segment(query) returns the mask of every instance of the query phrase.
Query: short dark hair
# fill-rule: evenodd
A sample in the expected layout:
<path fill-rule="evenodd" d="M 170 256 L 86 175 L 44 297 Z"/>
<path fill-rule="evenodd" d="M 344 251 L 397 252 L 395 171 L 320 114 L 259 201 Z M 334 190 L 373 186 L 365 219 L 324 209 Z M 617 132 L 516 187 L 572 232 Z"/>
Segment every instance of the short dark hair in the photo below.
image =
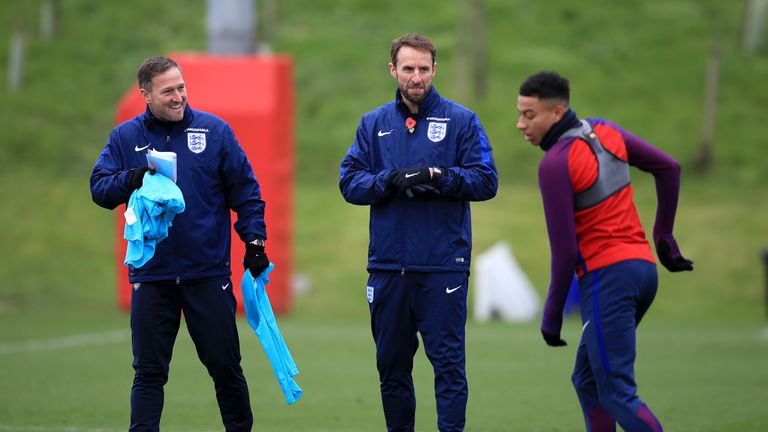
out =
<path fill-rule="evenodd" d="M 553 99 L 562 101 L 568 104 L 570 93 L 568 80 L 555 72 L 549 71 L 544 71 L 535 74 L 529 77 L 520 85 L 519 96 L 529 96 L 536 97 L 540 99 Z"/>
<path fill-rule="evenodd" d="M 402 46 L 408 46 L 413 48 L 430 52 L 432 59 L 432 64 L 435 65 L 436 53 L 436 49 L 433 43 L 427 38 L 419 34 L 413 33 L 408 33 L 393 40 L 391 46 L 391 60 L 393 65 L 397 66 L 397 54 Z"/>
<path fill-rule="evenodd" d="M 137 78 L 139 87 L 148 91 L 151 91 L 152 86 L 151 81 L 153 77 L 175 67 L 181 71 L 181 69 L 175 61 L 165 56 L 155 56 L 145 60 L 140 67 L 137 73 Z"/>

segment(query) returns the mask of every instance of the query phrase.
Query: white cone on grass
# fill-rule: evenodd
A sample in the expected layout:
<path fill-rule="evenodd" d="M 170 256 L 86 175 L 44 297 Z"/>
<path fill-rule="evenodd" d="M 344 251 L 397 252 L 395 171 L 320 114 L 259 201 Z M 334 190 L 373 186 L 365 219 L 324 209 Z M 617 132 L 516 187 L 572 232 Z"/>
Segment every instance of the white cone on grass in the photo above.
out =
<path fill-rule="evenodd" d="M 475 284 L 473 289 L 474 297 L 474 319 L 481 322 L 485 322 L 495 317 L 507 322 L 525 322 L 535 319 L 540 312 L 541 302 L 539 297 L 533 286 L 515 259 L 508 244 L 504 242 L 499 242 L 476 258 L 474 265 Z"/>

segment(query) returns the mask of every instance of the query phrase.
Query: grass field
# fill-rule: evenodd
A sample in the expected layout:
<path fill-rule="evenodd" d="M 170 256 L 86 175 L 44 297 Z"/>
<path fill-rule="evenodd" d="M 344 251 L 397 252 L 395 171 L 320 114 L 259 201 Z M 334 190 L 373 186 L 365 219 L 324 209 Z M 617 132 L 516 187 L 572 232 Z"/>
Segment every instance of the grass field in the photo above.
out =
<path fill-rule="evenodd" d="M 0 316 L 0 377 L 4 390 L 0 394 L 0 431 L 118 431 L 127 428 L 129 391 L 132 375 L 127 315 L 99 308 L 79 310 L 48 308 L 12 317 Z M 641 395 L 657 414 L 667 430 L 710 432 L 759 431 L 768 423 L 765 358 L 768 354 L 768 328 L 761 325 L 666 325 L 650 312 L 639 333 L 637 373 Z M 281 320 L 280 326 L 301 372 L 296 378 L 305 393 L 300 401 L 288 407 L 253 331 L 241 320 L 243 364 L 250 388 L 256 431 L 377 431 L 383 429 L 373 350 L 368 324 L 364 321 L 321 321 L 290 318 Z M 580 326 L 574 319 L 567 322 L 564 336 L 571 343 L 564 349 L 550 349 L 541 342 L 535 325 L 470 324 L 468 328 L 468 375 L 470 383 L 467 431 L 582 431 L 580 409 L 568 380 Z M 190 338 L 182 327 L 172 363 L 162 424 L 163 430 L 191 432 L 213 431 L 221 429 L 210 379 L 196 357 Z M 431 392 L 432 372 L 421 349 L 417 355 L 414 372 L 417 390 L 417 430 L 435 430 L 434 401 Z M 358 307 L 365 308 L 364 298 Z"/>
<path fill-rule="evenodd" d="M 514 99 L 520 79 L 540 69 L 557 69 L 571 78 L 573 105 L 580 116 L 600 116 L 614 120 L 678 158 L 685 169 L 675 233 L 685 254 L 695 261 L 696 271 L 684 275 L 660 271 L 660 292 L 639 333 L 638 379 L 641 393 L 669 431 L 762 431 L 768 423 L 768 336 L 764 291 L 766 275 L 760 255 L 768 243 L 768 182 L 765 146 L 768 133 L 768 58 L 765 46 L 752 56 L 740 50 L 743 2 L 710 0 L 651 0 L 644 2 L 487 0 L 490 93 L 485 100 L 471 95 L 456 100 L 477 111 L 492 142 L 500 176 L 499 194 L 494 200 L 473 205 L 474 255 L 503 240 L 509 242 L 519 263 L 542 296 L 548 284 L 549 250 L 534 170 L 542 152 L 526 144 L 514 129 Z M 47 42 L 36 36 L 39 1 L 0 2 L 0 82 L 6 83 L 8 41 L 14 28 L 27 31 L 28 60 L 22 90 L 12 94 L 0 85 L 0 390 L 0 432 L 125 431 L 132 374 L 127 314 L 117 311 L 114 296 L 113 215 L 91 203 L 86 179 L 111 127 L 117 99 L 134 84 L 134 71 L 143 58 L 160 53 L 205 50 L 204 0 L 117 3 L 94 0 L 61 1 L 57 37 Z M 433 82 L 444 96 L 456 99 L 460 6 L 436 0 L 386 2 L 346 0 L 327 2 L 299 0 L 279 3 L 273 50 L 293 56 L 296 91 L 297 188 L 295 196 L 295 270 L 310 281 L 311 290 L 295 300 L 293 311 L 279 322 L 301 372 L 297 379 L 306 394 L 295 406 L 287 407 L 254 334 L 242 321 L 241 338 L 258 431 L 363 431 L 384 429 L 364 293 L 368 209 L 344 203 L 337 190 L 338 163 L 349 146 L 361 114 L 392 98 L 394 87 L 386 67 L 389 40 L 408 31 L 424 32 L 438 44 L 438 74 Z M 580 324 L 571 318 L 563 331 L 569 347 L 550 350 L 539 338 L 537 324 L 468 323 L 468 369 L 470 384 L 467 431 L 583 431 L 579 407 L 569 381 Z M 174 354 L 162 430 L 201 432 L 221 429 L 211 384 L 183 329 Z M 706 58 L 713 35 L 720 35 L 723 53 L 713 169 L 703 174 L 693 169 L 700 138 Z M 418 352 L 415 373 L 418 401 L 417 430 L 436 430 L 431 371 L 422 351 Z M 641 218 L 649 232 L 656 208 L 653 181 L 633 170 L 632 177 Z"/>
<path fill-rule="evenodd" d="M 637 372 L 641 395 L 662 419 L 666 430 L 725 432 L 759 430 L 768 420 L 766 384 L 768 380 L 768 326 L 763 322 L 759 267 L 751 268 L 751 247 L 718 251 L 712 236 L 682 236 L 698 266 L 694 273 L 673 275 L 662 271 L 660 293 L 639 334 Z M 367 210 L 342 203 L 334 187 L 306 186 L 298 191 L 297 270 L 311 278 L 311 292 L 296 299 L 294 312 L 279 323 L 302 374 L 296 378 L 306 394 L 295 406 L 287 406 L 253 332 L 241 321 L 242 350 L 258 431 L 381 431 L 383 423 L 377 387 L 377 378 L 364 294 Z M 46 233 L 81 250 L 94 250 L 98 256 L 89 266 L 81 265 L 77 254 L 61 253 L 52 263 L 32 266 L 17 281 L 24 290 L 33 290 L 53 271 L 64 280 L 83 278 L 82 272 L 105 282 L 96 290 L 68 297 L 66 283 L 6 296 L 0 316 L 0 382 L 6 391 L 0 392 L 0 431 L 124 431 L 128 416 L 128 397 L 132 375 L 127 314 L 117 311 L 113 301 L 111 245 L 92 237 L 61 237 L 53 227 Z M 581 323 L 573 319 L 566 322 L 564 334 L 570 345 L 563 350 L 548 349 L 540 339 L 536 325 L 468 324 L 468 370 L 470 385 L 467 431 L 581 431 L 580 410 L 568 380 Z M 211 431 L 221 429 L 210 380 L 197 359 L 191 342 L 183 328 L 176 348 L 167 392 L 163 431 Z M 480 251 L 502 238 L 517 244 L 536 244 L 545 234 L 535 189 L 506 185 L 499 199 L 475 206 L 476 244 Z M 434 430 L 435 419 L 431 371 L 422 350 L 416 360 L 417 430 Z M 722 194 L 723 207 L 700 204 L 687 207 L 681 212 L 686 229 L 733 214 L 734 203 Z M 533 249 L 515 248 L 515 254 L 539 289 L 546 283 L 547 254 L 545 245 Z M 721 223 L 714 230 L 728 230 L 734 243 L 759 246 L 761 239 L 751 237 L 752 227 Z M 637 197 L 645 218 L 652 216 L 653 189 L 637 181 Z M 19 240 L 44 221 L 31 217 L 17 223 Z M 108 237 L 112 218 L 102 216 L 91 229 Z M 719 286 L 722 270 L 734 275 L 733 288 Z M 766 199 L 759 199 L 740 212 L 765 211 Z M 45 242 L 22 248 L 24 254 L 43 254 Z M 80 212 L 60 216 L 74 225 Z M 63 198 L 72 185 L 57 185 Z M 52 206 L 60 203 L 57 194 L 50 194 Z M 343 253 L 328 253 L 331 242 Z M 78 198 L 88 205 L 85 190 Z"/>

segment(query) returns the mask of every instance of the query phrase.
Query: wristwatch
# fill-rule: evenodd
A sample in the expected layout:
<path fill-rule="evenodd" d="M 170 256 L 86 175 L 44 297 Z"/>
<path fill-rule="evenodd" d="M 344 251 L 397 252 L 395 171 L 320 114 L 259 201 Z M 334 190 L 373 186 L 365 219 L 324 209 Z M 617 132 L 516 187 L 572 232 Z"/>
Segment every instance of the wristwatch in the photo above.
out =
<path fill-rule="evenodd" d="M 252 245 L 264 247 L 265 245 L 265 240 L 263 239 L 258 238 L 254 240 L 249 242 L 249 244 L 253 244 Z"/>

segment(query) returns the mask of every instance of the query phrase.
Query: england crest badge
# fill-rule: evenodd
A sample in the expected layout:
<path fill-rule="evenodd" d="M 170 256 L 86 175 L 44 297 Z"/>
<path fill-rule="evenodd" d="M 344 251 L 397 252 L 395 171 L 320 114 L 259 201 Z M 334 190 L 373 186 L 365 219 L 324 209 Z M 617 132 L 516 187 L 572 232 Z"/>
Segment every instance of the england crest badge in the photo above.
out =
<path fill-rule="evenodd" d="M 370 304 L 371 303 L 372 303 L 374 299 L 374 287 L 370 286 L 367 286 L 367 298 Z"/>
<path fill-rule="evenodd" d="M 206 146 L 206 135 L 203 133 L 188 133 L 188 146 L 191 151 L 195 153 L 200 153 L 205 150 Z"/>
<path fill-rule="evenodd" d="M 444 139 L 446 135 L 447 129 L 447 123 L 437 122 L 430 122 L 428 126 L 427 135 L 430 140 L 434 142 L 438 142 Z"/>

